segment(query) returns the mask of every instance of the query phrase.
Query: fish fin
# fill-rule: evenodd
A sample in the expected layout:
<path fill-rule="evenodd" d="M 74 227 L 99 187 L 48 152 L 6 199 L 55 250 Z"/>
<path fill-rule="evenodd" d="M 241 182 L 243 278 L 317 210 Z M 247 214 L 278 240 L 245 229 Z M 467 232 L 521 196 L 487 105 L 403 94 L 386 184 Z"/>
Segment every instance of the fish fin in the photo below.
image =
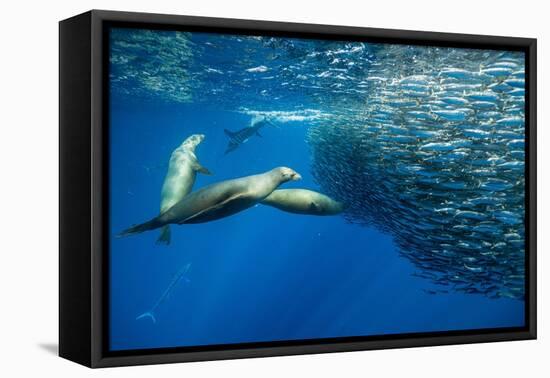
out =
<path fill-rule="evenodd" d="M 234 137 L 236 133 L 230 130 L 226 129 L 224 129 L 224 133 L 230 138 L 233 138 Z"/>
<path fill-rule="evenodd" d="M 162 225 L 158 220 L 157 216 L 151 220 L 141 224 L 135 225 L 123 231 L 116 235 L 117 239 L 118 238 L 124 237 L 140 233 L 157 228 Z"/>
<path fill-rule="evenodd" d="M 231 152 L 234 151 L 237 147 L 236 145 L 230 144 L 227 148 L 224 154 L 225 155 L 226 155 Z"/>
<path fill-rule="evenodd" d="M 198 162 L 195 162 L 193 169 L 198 172 L 207 175 L 212 175 L 212 174 L 208 169 L 203 166 Z"/>
<path fill-rule="evenodd" d="M 263 137 L 262 136 L 259 132 L 260 131 L 256 131 L 256 135 L 259 137 Z"/>
<path fill-rule="evenodd" d="M 161 232 L 159 237 L 156 242 L 156 244 L 160 244 L 169 245 L 171 241 L 171 233 L 170 226 L 168 225 L 166 225 L 161 228 Z"/>
<path fill-rule="evenodd" d="M 153 312 L 152 311 L 148 311 L 136 317 L 136 320 L 139 320 L 145 318 L 150 318 L 154 324 L 155 322 L 156 324 L 156 319 Z"/>

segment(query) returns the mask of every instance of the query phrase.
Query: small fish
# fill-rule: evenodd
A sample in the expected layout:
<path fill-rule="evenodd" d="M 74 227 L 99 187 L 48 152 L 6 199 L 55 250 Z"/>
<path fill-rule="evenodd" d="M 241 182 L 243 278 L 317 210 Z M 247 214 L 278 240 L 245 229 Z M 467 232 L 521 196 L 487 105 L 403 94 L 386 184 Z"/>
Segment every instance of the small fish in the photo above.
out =
<path fill-rule="evenodd" d="M 447 104 L 454 105 L 466 105 L 470 102 L 468 100 L 461 97 L 442 97 L 440 100 L 445 103 Z"/>
<path fill-rule="evenodd" d="M 466 95 L 467 98 L 471 100 L 478 101 L 496 102 L 499 98 L 498 94 L 492 91 L 487 91 L 483 92 L 473 92 Z"/>
<path fill-rule="evenodd" d="M 481 71 L 484 74 L 500 78 L 508 76 L 513 72 L 513 69 L 505 67 L 494 67 L 492 68 L 488 68 Z"/>
<path fill-rule="evenodd" d="M 493 91 L 500 92 L 508 92 L 512 90 L 513 88 L 503 82 L 497 82 L 499 83 L 494 83 L 489 85 L 488 88 L 489 89 Z"/>
<path fill-rule="evenodd" d="M 519 70 L 514 72 L 510 75 L 517 78 L 521 78 L 524 79 L 525 77 L 525 71 L 523 70 Z"/>
<path fill-rule="evenodd" d="M 508 118 L 503 118 L 497 121 L 497 125 L 504 126 L 523 126 L 525 122 L 524 118 L 522 117 L 506 117 Z"/>
<path fill-rule="evenodd" d="M 247 72 L 254 73 L 261 73 L 265 72 L 269 70 L 268 67 L 261 65 L 259 66 L 246 69 Z"/>
<path fill-rule="evenodd" d="M 525 79 L 522 79 L 514 78 L 512 79 L 508 79 L 504 81 L 504 83 L 510 86 L 515 88 L 519 88 L 524 89 L 525 87 Z"/>
<path fill-rule="evenodd" d="M 401 85 L 402 84 L 414 84 L 427 86 L 430 85 L 431 81 L 430 77 L 429 77 L 425 75 L 414 75 L 412 76 L 405 77 L 400 80 Z"/>
<path fill-rule="evenodd" d="M 419 148 L 422 149 L 436 151 L 450 151 L 458 147 L 457 146 L 456 144 L 451 142 L 445 142 L 437 143 L 433 142 L 435 143 L 429 143 L 422 146 Z"/>
<path fill-rule="evenodd" d="M 183 266 L 176 274 L 171 281 L 168 286 L 159 298 L 153 305 L 150 310 L 136 317 L 136 320 L 147 318 L 151 319 L 153 323 L 157 323 L 156 322 L 155 312 L 160 305 L 168 299 L 170 295 L 178 284 L 182 279 L 189 280 L 185 277 L 191 265 L 192 264 L 188 263 Z"/>
<path fill-rule="evenodd" d="M 476 101 L 470 104 L 475 109 L 485 110 L 490 109 L 494 109 L 497 107 L 495 103 L 487 101 Z"/>
<path fill-rule="evenodd" d="M 525 89 L 521 89 L 517 88 L 519 89 L 513 89 L 512 91 L 508 92 L 508 95 L 515 97 L 521 97 L 521 99 L 524 99 L 525 97 Z"/>
<path fill-rule="evenodd" d="M 407 115 L 411 116 L 417 119 L 429 120 L 433 120 L 434 118 L 434 116 L 427 112 L 421 111 L 409 111 L 408 113 L 407 111 Z"/>
<path fill-rule="evenodd" d="M 525 168 L 525 164 L 524 161 L 511 161 L 503 163 L 502 163 L 498 165 L 499 167 L 504 168 L 513 169 L 522 170 Z"/>
<path fill-rule="evenodd" d="M 501 116 L 501 112 L 495 111 L 481 111 L 477 113 L 477 118 L 481 120 L 493 119 L 497 118 Z"/>
<path fill-rule="evenodd" d="M 525 146 L 525 140 L 521 139 L 514 139 L 516 140 L 512 140 L 506 143 L 507 146 L 513 149 L 521 148 L 522 150 Z"/>
<path fill-rule="evenodd" d="M 468 219 L 481 220 L 486 218 L 486 215 L 483 214 L 478 212 L 472 211 L 457 211 L 455 215 L 455 217 Z"/>
<path fill-rule="evenodd" d="M 492 135 L 491 134 L 491 133 L 487 131 L 482 130 L 478 130 L 468 129 L 463 131 L 463 134 L 468 137 L 473 138 L 486 138 Z"/>
<path fill-rule="evenodd" d="M 478 74 L 477 73 L 471 72 L 463 69 L 455 68 L 447 68 L 449 69 L 445 69 L 440 72 L 439 76 L 443 76 L 450 77 L 457 79 L 466 79 L 474 77 Z"/>
<path fill-rule="evenodd" d="M 437 115 L 439 117 L 444 120 L 451 121 L 463 121 L 467 118 L 468 114 L 466 112 L 458 110 L 436 110 L 432 112 Z"/>
<path fill-rule="evenodd" d="M 513 185 L 510 183 L 504 180 L 498 179 L 490 179 L 480 184 L 480 189 L 488 191 L 504 191 L 502 190 L 510 189 Z"/>
<path fill-rule="evenodd" d="M 488 68 L 496 68 L 494 67 L 507 68 L 513 69 L 517 67 L 518 67 L 518 63 L 506 61 L 499 61 L 501 62 L 496 62 L 489 66 Z"/>
<path fill-rule="evenodd" d="M 468 270 L 472 272 L 479 273 L 480 273 L 484 270 L 483 269 L 482 267 L 477 267 L 469 266 L 465 264 L 464 263 L 464 267 Z"/>
<path fill-rule="evenodd" d="M 514 225 L 523 223 L 523 219 L 516 214 L 508 211 L 499 211 L 494 213 L 495 218 L 502 222 L 506 224 Z"/>

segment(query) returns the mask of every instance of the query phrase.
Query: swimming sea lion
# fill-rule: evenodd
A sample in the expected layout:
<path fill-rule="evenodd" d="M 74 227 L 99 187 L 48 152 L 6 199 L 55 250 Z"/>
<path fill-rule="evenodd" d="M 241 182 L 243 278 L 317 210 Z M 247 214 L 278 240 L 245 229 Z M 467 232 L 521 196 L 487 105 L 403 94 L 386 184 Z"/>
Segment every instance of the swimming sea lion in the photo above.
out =
<path fill-rule="evenodd" d="M 335 215 L 341 213 L 344 209 L 344 205 L 323 194 L 313 191 L 305 189 L 282 189 L 274 191 L 260 203 L 277 208 L 284 211 L 292 213 L 322 216 L 329 215 Z"/>
<path fill-rule="evenodd" d="M 195 154 L 195 149 L 206 137 L 202 134 L 194 134 L 189 137 L 177 148 L 172 152 L 167 173 L 163 184 L 161 193 L 160 214 L 167 210 L 191 192 L 196 179 L 196 172 L 211 175 L 210 171 L 202 166 L 199 162 Z M 169 226 L 167 225 L 161 228 L 161 233 L 157 241 L 159 243 L 169 244 L 171 236 Z"/>
<path fill-rule="evenodd" d="M 224 181 L 207 186 L 189 194 L 165 212 L 147 222 L 132 227 L 120 233 L 119 237 L 131 235 L 158 228 L 170 224 L 199 223 L 208 222 L 229 216 L 251 207 L 261 201 L 275 190 L 280 185 L 288 181 L 301 179 L 300 175 L 292 169 L 285 167 L 278 167 L 265 173 Z"/>

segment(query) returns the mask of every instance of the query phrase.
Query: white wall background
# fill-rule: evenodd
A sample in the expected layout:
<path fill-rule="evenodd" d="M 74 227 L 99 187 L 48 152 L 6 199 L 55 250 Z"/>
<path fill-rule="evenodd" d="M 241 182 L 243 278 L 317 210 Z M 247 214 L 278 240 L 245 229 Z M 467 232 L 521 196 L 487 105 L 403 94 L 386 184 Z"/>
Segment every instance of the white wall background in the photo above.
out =
<path fill-rule="evenodd" d="M 263 1 L 229 0 L 169 0 L 110 0 L 53 2 L 4 1 L 1 6 L 0 39 L 0 97 L 0 223 L 0 376 L 7 377 L 46 375 L 60 377 L 108 376 L 113 377 L 228 377 L 351 376 L 461 377 L 470 376 L 515 377 L 522 376 L 539 377 L 549 373 L 550 327 L 547 321 L 549 301 L 545 299 L 549 283 L 546 253 L 550 247 L 547 235 L 549 222 L 549 177 L 546 164 L 550 164 L 547 144 L 550 138 L 544 115 L 549 83 L 547 54 L 550 49 L 550 23 L 544 1 L 496 1 L 464 0 L 448 2 L 439 0 L 315 1 L 280 0 Z M 539 171 L 538 175 L 539 213 L 539 341 L 534 341 L 347 353 L 109 369 L 92 371 L 55 356 L 57 342 L 58 152 L 58 21 L 93 8 L 194 15 L 436 31 L 531 37 L 538 38 Z"/>

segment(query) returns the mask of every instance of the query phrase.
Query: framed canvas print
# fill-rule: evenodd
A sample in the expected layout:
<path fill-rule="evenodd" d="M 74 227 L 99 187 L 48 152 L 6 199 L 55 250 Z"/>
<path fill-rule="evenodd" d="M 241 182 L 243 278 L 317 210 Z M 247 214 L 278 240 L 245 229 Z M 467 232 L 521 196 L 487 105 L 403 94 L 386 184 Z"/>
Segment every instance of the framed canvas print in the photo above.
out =
<path fill-rule="evenodd" d="M 60 356 L 94 367 L 527 339 L 536 338 L 536 201 L 535 192 L 536 40 L 527 39 L 101 11 L 92 11 L 60 22 Z"/>

